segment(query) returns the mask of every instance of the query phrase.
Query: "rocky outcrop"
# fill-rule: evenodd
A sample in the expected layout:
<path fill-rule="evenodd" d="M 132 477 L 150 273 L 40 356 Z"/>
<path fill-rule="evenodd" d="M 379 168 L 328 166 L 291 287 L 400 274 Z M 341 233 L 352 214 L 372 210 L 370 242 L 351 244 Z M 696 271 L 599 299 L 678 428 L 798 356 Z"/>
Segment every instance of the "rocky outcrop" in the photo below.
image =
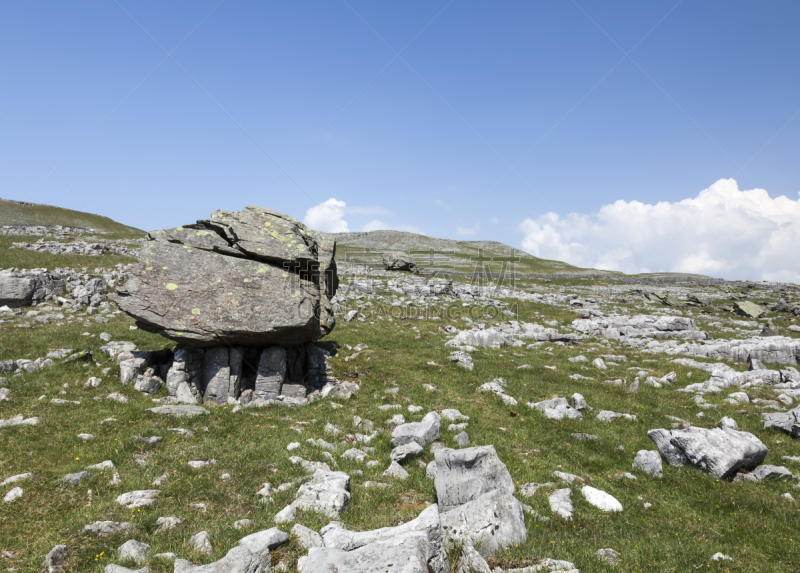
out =
<path fill-rule="evenodd" d="M 239 212 L 216 211 L 207 219 L 187 226 L 150 233 L 129 279 L 111 298 L 127 313 L 136 319 L 140 328 L 157 333 L 190 347 L 231 346 L 291 346 L 318 339 L 331 331 L 335 322 L 330 300 L 339 285 L 335 260 L 335 241 L 327 235 L 313 231 L 295 219 L 267 209 L 251 206 Z"/>

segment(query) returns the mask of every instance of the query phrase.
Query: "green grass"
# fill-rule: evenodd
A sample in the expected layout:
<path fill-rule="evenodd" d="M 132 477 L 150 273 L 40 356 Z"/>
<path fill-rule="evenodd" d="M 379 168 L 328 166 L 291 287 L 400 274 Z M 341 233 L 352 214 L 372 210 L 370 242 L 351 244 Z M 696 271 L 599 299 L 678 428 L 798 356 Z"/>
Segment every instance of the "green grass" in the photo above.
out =
<path fill-rule="evenodd" d="M 25 329 L 0 324 L 0 359 L 42 356 L 50 348 L 91 349 L 101 366 L 59 365 L 8 380 L 11 401 L 0 404 L 0 419 L 21 413 L 41 418 L 38 426 L 0 429 L 0 478 L 32 470 L 34 479 L 20 483 L 25 495 L 13 504 L 0 506 L 0 548 L 16 554 L 5 565 L 35 572 L 50 547 L 62 542 L 71 548 L 69 571 L 98 572 L 117 559 L 117 547 L 130 537 L 151 544 L 153 554 L 170 551 L 201 564 L 221 558 L 243 535 L 273 526 L 272 517 L 294 499 L 294 488 L 262 504 L 255 494 L 265 481 L 276 485 L 304 477 L 304 470 L 288 462 L 291 454 L 322 462 L 321 450 L 304 443 L 310 437 L 337 441 L 322 432 L 328 421 L 349 432 L 353 415 L 373 420 L 380 429 L 397 411 L 379 412 L 381 403 L 398 403 L 408 421 L 418 420 L 428 411 L 452 407 L 471 417 L 466 431 L 474 445 L 493 444 L 517 484 L 552 481 L 551 472 L 559 470 L 585 476 L 591 485 L 614 495 L 626 509 L 622 513 L 606 515 L 584 502 L 579 487 L 573 487 L 574 521 L 538 521 L 527 515 L 528 542 L 494 556 L 492 566 L 522 566 L 545 556 L 572 561 L 583 571 L 612 571 L 593 557 L 595 550 L 612 546 L 624 559 L 615 571 L 674 571 L 783 572 L 795 570 L 800 558 L 798 507 L 779 496 L 795 488 L 780 482 L 733 484 L 716 480 L 696 469 L 665 467 L 663 480 L 637 474 L 637 482 L 613 476 L 629 470 L 637 449 L 656 449 L 645 433 L 652 428 L 669 427 L 668 413 L 710 428 L 725 414 L 734 418 L 742 430 L 753 432 L 770 448 L 766 462 L 781 465 L 780 456 L 799 454 L 798 442 L 780 433 L 762 430 L 757 407 L 722 405 L 724 395 L 706 397 L 720 406 L 699 420 L 692 396 L 673 390 L 708 376 L 671 363 L 666 356 L 634 352 L 626 346 L 585 343 L 573 348 L 483 350 L 473 353 L 476 368 L 470 372 L 450 364 L 439 327 L 448 321 L 340 322 L 326 341 L 341 345 L 332 362 L 336 377 L 360 374 L 361 389 L 337 410 L 326 400 L 297 409 L 275 407 L 231 413 L 229 407 L 211 408 L 209 415 L 187 420 L 157 417 L 144 411 L 155 404 L 130 386 L 122 387 L 114 370 L 98 388 L 83 389 L 83 383 L 110 363 L 98 352 L 100 331 L 110 332 L 116 340 L 133 340 L 142 349 L 163 348 L 169 341 L 141 331 L 129 331 L 130 319 L 120 317 L 103 326 L 93 322 Z M 365 530 L 406 522 L 435 500 L 435 487 L 415 461 L 406 465 L 411 477 L 405 481 L 388 480 L 380 475 L 388 465 L 389 434 L 384 432 L 371 443 L 380 466 L 374 469 L 338 457 L 349 445 L 337 446 L 337 468 L 350 474 L 352 499 L 341 520 L 349 528 Z M 583 421 L 550 421 L 524 404 L 557 395 L 569 397 L 575 391 L 583 394 L 594 411 L 585 412 Z M 646 385 L 634 396 L 600 382 L 616 376 L 632 377 L 627 366 L 649 367 L 658 376 L 675 369 L 679 378 L 672 388 L 654 389 Z M 114 503 L 116 496 L 127 491 L 152 488 L 151 480 L 164 473 L 171 475 L 154 506 L 130 513 Z M 110 475 L 98 474 L 78 487 L 65 486 L 61 477 L 107 459 L 115 462 L 123 485 L 108 486 Z M 132 521 L 137 529 L 132 536 L 97 538 L 79 535 L 81 527 L 96 520 Z M 581 352 L 589 358 L 608 353 L 627 354 L 629 361 L 602 374 L 566 359 Z M 577 315 L 567 310 L 529 303 L 517 305 L 521 319 L 529 319 L 537 312 L 564 325 Z M 498 376 L 508 380 L 508 393 L 521 402 L 511 409 L 494 395 L 478 394 L 475 387 Z M 200 530 L 208 530 L 215 553 L 209 557 L 192 554 L 185 543 Z M 636 414 L 638 421 L 596 422 L 593 415 L 602 408 Z M 303 551 L 292 542 L 273 553 L 273 564 L 285 559 L 292 567 Z M 545 487 L 531 498 L 519 498 L 544 516 L 551 516 Z M 155 520 L 161 516 L 178 516 L 183 523 L 171 532 L 155 535 Z M 296 521 L 317 530 L 331 520 L 320 515 L 299 512 Z M 344 345 L 369 344 L 368 350 L 346 363 Z M 392 482 L 391 490 L 367 490 L 361 485 L 367 480 Z M 134 434 L 165 438 L 151 447 L 131 440 Z M 213 458 L 217 464 L 193 471 L 185 462 Z M 126 405 L 103 399 L 111 391 L 121 392 L 131 400 Z M 235 531 L 232 522 L 247 517 L 255 522 L 249 530 Z M 710 555 L 720 551 L 736 558 L 734 562 L 709 562 Z M 572 432 L 596 433 L 598 442 L 575 441 Z M 152 572 L 172 572 L 172 563 L 151 561 Z M 81 406 L 49 404 L 54 396 L 81 401 Z M 167 429 L 180 426 L 196 432 L 192 437 L 177 436 Z M 453 436 L 444 422 L 440 439 L 450 447 Z M 571 381 L 571 372 L 593 377 L 596 381 Z M 773 397 L 766 389 L 749 389 L 750 396 Z M 423 405 L 421 414 L 408 414 L 407 404 Z M 208 504 L 207 514 L 190 507 L 195 501 Z M 84 443 L 75 436 L 84 431 L 96 436 Z M 290 454 L 285 446 L 296 440 L 302 446 Z M 383 391 L 396 385 L 401 389 L 396 398 Z M 421 385 L 434 384 L 441 392 L 427 393 Z M 135 455 L 146 455 L 146 465 L 138 465 Z M 515 369 L 526 362 L 532 370 Z M 423 462 L 433 459 L 426 449 Z M 118 422 L 102 424 L 110 416 Z"/>
<path fill-rule="evenodd" d="M 79 255 L 65 255 L 34 251 L 22 248 L 10 248 L 13 243 L 24 242 L 35 242 L 41 237 L 12 235 L 0 235 L 0 269 L 13 268 L 27 269 L 36 268 L 44 268 L 51 270 L 58 267 L 76 269 L 85 268 L 92 270 L 97 267 L 111 267 L 120 263 L 125 264 L 134 263 L 136 258 L 117 254 L 106 254 L 97 256 Z M 45 239 L 50 241 L 55 239 Z"/>
<path fill-rule="evenodd" d="M 102 238 L 113 239 L 132 239 L 144 237 L 145 232 L 135 228 L 121 224 L 107 217 L 53 206 L 4 200 L 0 199 L 0 224 L 57 225 L 79 227 L 90 229 L 95 229 L 109 233 Z"/>

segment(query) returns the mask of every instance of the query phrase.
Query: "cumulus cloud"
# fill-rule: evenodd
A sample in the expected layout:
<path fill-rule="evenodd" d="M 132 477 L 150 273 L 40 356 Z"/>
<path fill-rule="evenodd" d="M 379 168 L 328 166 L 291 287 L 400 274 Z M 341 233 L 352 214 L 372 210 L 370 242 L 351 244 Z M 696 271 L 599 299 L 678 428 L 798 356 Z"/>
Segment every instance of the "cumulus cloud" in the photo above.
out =
<path fill-rule="evenodd" d="M 364 225 L 362 231 L 366 232 L 378 230 L 386 230 L 390 227 L 385 223 L 376 219 L 369 222 Z"/>
<path fill-rule="evenodd" d="M 343 219 L 345 212 L 346 202 L 331 198 L 309 209 L 306 213 L 303 223 L 314 230 L 331 233 L 342 232 L 349 232 L 348 222 Z"/>
<path fill-rule="evenodd" d="M 472 236 L 476 234 L 480 228 L 479 222 L 474 225 L 475 226 L 469 227 L 459 227 L 461 226 L 456 227 L 456 233 L 461 236 Z"/>
<path fill-rule="evenodd" d="M 563 261 L 578 266 L 633 273 L 646 272 L 675 272 L 696 273 L 731 279 L 767 280 L 800 282 L 800 201 L 781 196 L 772 199 L 764 189 L 741 191 L 734 179 L 721 179 L 695 197 L 673 203 L 661 202 L 654 205 L 633 201 L 620 201 L 604 206 L 595 214 L 570 213 L 563 217 L 551 212 L 534 219 L 525 219 L 519 226 L 524 235 L 522 248 L 535 256 Z"/>

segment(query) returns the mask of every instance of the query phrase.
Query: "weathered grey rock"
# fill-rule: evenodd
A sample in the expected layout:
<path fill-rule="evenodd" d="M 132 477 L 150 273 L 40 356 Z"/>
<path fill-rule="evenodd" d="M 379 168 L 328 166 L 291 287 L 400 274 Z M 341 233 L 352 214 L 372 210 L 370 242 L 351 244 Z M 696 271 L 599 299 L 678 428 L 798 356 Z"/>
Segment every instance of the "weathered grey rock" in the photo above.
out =
<path fill-rule="evenodd" d="M 159 517 L 156 521 L 157 528 L 155 533 L 165 532 L 175 528 L 176 527 L 181 524 L 181 520 L 176 517 L 167 516 L 169 517 Z"/>
<path fill-rule="evenodd" d="M 469 446 L 469 438 L 466 432 L 462 431 L 453 438 L 457 445 L 463 448 Z"/>
<path fill-rule="evenodd" d="M 623 511 L 623 507 L 618 500 L 606 492 L 589 486 L 583 486 L 581 490 L 582 493 L 587 502 L 601 510 L 607 512 L 618 512 Z"/>
<path fill-rule="evenodd" d="M 717 427 L 722 429 L 726 429 L 739 430 L 738 424 L 731 417 L 724 417 L 718 422 Z"/>
<path fill-rule="evenodd" d="M 338 517 L 346 508 L 350 500 L 349 486 L 350 478 L 345 472 L 332 472 L 319 469 L 314 472 L 311 480 L 301 485 L 292 506 L 298 509 L 306 511 L 316 511 L 333 518 Z"/>
<path fill-rule="evenodd" d="M 469 417 L 462 414 L 456 409 L 443 409 L 441 412 L 441 417 L 448 421 L 453 422 L 469 421 Z"/>
<path fill-rule="evenodd" d="M 24 418 L 22 414 L 20 414 L 9 419 L 5 420 L 0 419 L 0 428 L 4 427 L 20 425 L 37 425 L 39 419 L 38 417 Z"/>
<path fill-rule="evenodd" d="M 709 473 L 719 479 L 731 479 L 740 468 L 751 470 L 763 461 L 767 453 L 767 448 L 757 437 L 750 433 L 718 428 L 710 429 L 690 427 L 685 429 L 668 431 L 663 429 L 649 430 L 648 435 L 655 443 L 661 453 L 672 467 L 681 467 L 685 465 L 693 465 Z"/>
<path fill-rule="evenodd" d="M 439 414 L 435 412 L 430 412 L 419 422 L 413 422 L 400 425 L 393 430 L 390 444 L 392 448 L 407 444 L 411 442 L 415 442 L 423 447 L 439 438 L 440 420 Z"/>
<path fill-rule="evenodd" d="M 22 497 L 23 493 L 23 489 L 20 487 L 14 487 L 6 493 L 6 494 L 3 498 L 3 503 L 11 503 Z"/>
<path fill-rule="evenodd" d="M 404 252 L 398 251 L 393 252 L 389 252 L 382 255 L 383 264 L 386 270 L 393 271 L 412 271 L 416 269 L 416 265 L 411 256 Z"/>
<path fill-rule="evenodd" d="M 751 474 L 757 481 L 772 480 L 786 480 L 791 479 L 795 476 L 785 467 L 765 464 L 756 468 Z"/>
<path fill-rule="evenodd" d="M 262 351 L 259 361 L 257 378 L 255 384 L 254 399 L 275 399 L 281 392 L 282 387 L 286 379 L 287 365 L 287 358 L 285 348 L 273 347 Z"/>
<path fill-rule="evenodd" d="M 143 543 L 132 539 L 127 541 L 118 548 L 119 555 L 119 559 L 123 561 L 127 559 L 133 560 L 138 565 L 140 565 L 149 559 L 151 548 L 150 544 Z"/>
<path fill-rule="evenodd" d="M 549 502 L 552 512 L 563 519 L 570 520 L 573 514 L 573 506 L 571 502 L 571 490 L 568 488 L 564 488 L 552 492 L 549 497 Z"/>
<path fill-rule="evenodd" d="M 437 468 L 435 459 L 433 460 L 427 464 L 426 469 L 426 478 L 429 479 L 435 479 L 436 475 L 436 468 Z"/>
<path fill-rule="evenodd" d="M 391 477 L 404 480 L 408 478 L 409 474 L 400 464 L 395 461 L 392 461 L 389 467 L 384 471 L 382 475 L 386 477 Z"/>
<path fill-rule="evenodd" d="M 469 544 L 462 545 L 461 556 L 455 573 L 491 573 L 491 569 L 481 555 Z"/>
<path fill-rule="evenodd" d="M 800 406 L 799 406 L 785 413 L 767 413 L 763 415 L 764 430 L 772 428 L 779 429 L 789 434 L 795 438 L 800 438 Z"/>
<path fill-rule="evenodd" d="M 93 476 L 92 472 L 84 471 L 68 474 L 64 476 L 63 481 L 70 485 L 79 485 L 85 479 L 87 479 Z"/>
<path fill-rule="evenodd" d="M 190 346 L 250 346 L 293 345 L 317 339 L 331 331 L 335 323 L 330 301 L 339 285 L 335 261 L 335 240 L 330 236 L 310 230 L 295 219 L 263 208 L 250 206 L 239 212 L 215 211 L 208 220 L 183 227 L 153 232 L 144 246 L 132 271 L 133 276 L 110 296 L 123 310 L 135 318 L 140 328 L 157 333 Z"/>
<path fill-rule="evenodd" d="M 576 420 L 582 420 L 582 415 L 579 411 L 568 404 L 566 398 L 558 397 L 553 398 L 535 403 L 527 402 L 528 407 L 541 411 L 547 418 L 558 420 L 565 418 Z"/>
<path fill-rule="evenodd" d="M 499 490 L 510 495 L 515 491 L 514 483 L 505 465 L 499 459 L 493 446 L 489 445 L 458 450 L 446 449 L 435 452 L 436 470 L 435 484 L 439 506 L 442 511 L 447 511 L 477 498 L 490 491 Z"/>
<path fill-rule="evenodd" d="M 527 536 L 522 505 L 512 494 L 502 490 L 496 489 L 439 515 L 441 523 L 445 548 L 466 544 L 477 546 L 481 556 L 489 557 L 499 550 L 509 546 L 526 542 Z"/>
<path fill-rule="evenodd" d="M 43 300 L 51 294 L 57 294 L 63 291 L 64 282 L 53 278 L 49 273 L 38 271 L 23 271 L 17 272 L 13 269 L 0 270 L 0 306 L 8 306 L 12 308 L 27 306 Z"/>
<path fill-rule="evenodd" d="M 618 552 L 613 549 L 609 548 L 603 548 L 595 552 L 595 557 L 599 560 L 604 562 L 613 567 L 617 565 L 620 560 L 620 556 Z"/>
<path fill-rule="evenodd" d="M 268 573 L 271 569 L 271 562 L 269 552 L 259 553 L 254 553 L 242 546 L 237 546 L 230 550 L 223 559 L 206 565 L 194 565 L 184 559 L 176 559 L 174 563 L 174 573 Z"/>
<path fill-rule="evenodd" d="M 121 495 L 116 498 L 115 502 L 129 509 L 134 509 L 155 503 L 156 497 L 161 490 L 138 490 L 136 491 L 128 492 Z"/>
<path fill-rule="evenodd" d="M 209 555 L 213 552 L 213 550 L 208 533 L 205 531 L 201 531 L 191 537 L 188 542 L 194 551 L 202 554 Z"/>
<path fill-rule="evenodd" d="M 162 381 L 156 377 L 140 376 L 137 377 L 134 387 L 137 391 L 151 395 L 157 394 L 161 387 Z"/>
<path fill-rule="evenodd" d="M 375 573 L 389 571 L 393 573 L 429 573 L 427 557 L 430 551 L 427 535 L 423 532 L 411 532 L 390 539 L 378 541 L 350 551 L 327 547 L 310 549 L 308 556 L 302 564 L 301 573 Z"/>
<path fill-rule="evenodd" d="M 408 442 L 410 443 L 395 447 L 390 454 L 390 459 L 393 461 L 401 464 L 414 458 L 423 453 L 423 447 L 416 442 Z"/>
<path fill-rule="evenodd" d="M 199 406 L 189 405 L 165 405 L 149 409 L 146 411 L 156 414 L 165 415 L 169 415 L 177 417 L 194 417 L 199 415 L 208 414 L 208 410 Z"/>
<path fill-rule="evenodd" d="M 63 573 L 65 567 L 67 563 L 69 551 L 68 547 L 65 545 L 55 545 L 48 553 L 45 558 L 43 565 L 46 569 L 46 573 Z"/>
<path fill-rule="evenodd" d="M 275 549 L 281 545 L 287 542 L 289 538 L 287 533 L 277 528 L 271 528 L 266 530 L 260 531 L 249 535 L 243 538 L 239 541 L 238 545 L 246 548 L 253 553 L 257 554 L 262 553 L 267 553 Z M 304 527 L 297 524 L 295 528 L 300 527 Z"/>
<path fill-rule="evenodd" d="M 361 532 L 356 532 L 345 529 L 340 523 L 334 522 L 324 527 L 321 531 L 322 546 L 351 551 L 372 543 L 383 541 L 414 532 L 424 532 L 428 540 L 428 553 L 425 559 L 435 573 L 443 573 L 447 571 L 446 557 L 443 547 L 442 529 L 437 505 L 433 504 L 421 512 L 418 517 L 399 526 Z"/>
<path fill-rule="evenodd" d="M 295 520 L 297 510 L 294 506 L 290 505 L 285 507 L 274 516 L 273 521 L 277 524 L 289 523 Z"/>
<path fill-rule="evenodd" d="M 473 370 L 474 366 L 473 361 L 471 355 L 466 352 L 462 351 L 454 351 L 448 356 L 448 360 L 455 363 L 456 365 L 464 368 L 469 370 Z"/>
<path fill-rule="evenodd" d="M 295 524 L 291 530 L 291 534 L 296 538 L 299 545 L 306 550 L 316 547 L 323 547 L 323 540 L 320 534 L 300 524 Z"/>
<path fill-rule="evenodd" d="M 636 421 L 636 416 L 631 414 L 606 410 L 601 410 L 596 416 L 596 420 L 603 422 L 610 422 L 617 419 L 622 418 L 627 420 Z"/>
<path fill-rule="evenodd" d="M 637 452 L 632 464 L 632 469 L 636 470 L 637 469 L 642 471 L 652 477 L 659 478 L 663 476 L 662 462 L 661 457 L 658 451 L 641 450 Z"/>
<path fill-rule="evenodd" d="M 574 393 L 571 398 L 572 406 L 574 409 L 579 411 L 585 409 L 587 405 L 585 398 L 579 393 Z"/>
<path fill-rule="evenodd" d="M 736 301 L 733 306 L 736 314 L 754 319 L 758 319 L 768 312 L 762 307 L 749 301 Z"/>
<path fill-rule="evenodd" d="M 133 531 L 133 524 L 129 522 L 97 521 L 93 523 L 85 525 L 81 530 L 81 534 L 86 535 L 94 535 L 101 536 L 123 534 L 128 534 Z"/>
<path fill-rule="evenodd" d="M 103 570 L 104 573 L 149 573 L 150 569 L 148 567 L 144 567 L 135 570 L 133 569 L 115 564 L 108 564 Z"/>

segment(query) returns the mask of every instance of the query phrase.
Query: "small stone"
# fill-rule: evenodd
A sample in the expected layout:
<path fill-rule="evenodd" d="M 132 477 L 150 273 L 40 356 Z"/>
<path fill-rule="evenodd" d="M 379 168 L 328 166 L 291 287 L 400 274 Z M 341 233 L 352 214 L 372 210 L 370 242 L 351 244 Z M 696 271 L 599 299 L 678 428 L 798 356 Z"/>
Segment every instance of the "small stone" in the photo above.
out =
<path fill-rule="evenodd" d="M 288 505 L 274 516 L 274 522 L 277 524 L 288 523 L 294 521 L 296 514 L 296 508 L 291 505 Z"/>
<path fill-rule="evenodd" d="M 616 512 L 623 511 L 623 506 L 612 496 L 605 492 L 590 486 L 584 486 L 581 491 L 587 502 L 601 510 L 607 512 Z"/>
<path fill-rule="evenodd" d="M 66 564 L 69 551 L 66 545 L 55 545 L 46 556 L 43 565 L 46 569 L 46 573 L 62 573 Z"/>
<path fill-rule="evenodd" d="M 416 442 L 411 442 L 399 446 L 393 449 L 390 455 L 390 459 L 393 461 L 401 464 L 423 453 L 423 448 Z"/>
<path fill-rule="evenodd" d="M 118 548 L 119 554 L 119 559 L 123 561 L 129 559 L 134 561 L 138 565 L 140 565 L 146 561 L 149 557 L 151 549 L 151 545 L 134 540 L 128 540 L 123 545 Z"/>
<path fill-rule="evenodd" d="M 23 494 L 23 489 L 17 486 L 13 488 L 4 496 L 3 501 L 5 503 L 11 503 L 20 498 Z"/>
<path fill-rule="evenodd" d="M 238 529 L 239 530 L 244 529 L 249 527 L 253 524 L 252 520 L 248 519 L 241 519 L 243 520 L 238 520 L 233 524 L 234 528 Z"/>
<path fill-rule="evenodd" d="M 392 477 L 403 480 L 408 479 L 409 475 L 407 471 L 395 461 L 392 462 L 386 471 L 381 475 L 388 477 Z"/>
<path fill-rule="evenodd" d="M 176 527 L 181 524 L 181 520 L 176 517 L 159 517 L 156 521 L 157 529 L 156 527 L 155 533 L 159 533 L 168 531 Z"/>
<path fill-rule="evenodd" d="M 662 461 L 660 453 L 657 451 L 640 450 L 637 453 L 633 461 L 632 468 L 640 470 L 652 477 L 659 478 L 663 476 Z"/>
<path fill-rule="evenodd" d="M 456 443 L 461 447 L 469 447 L 469 439 L 467 433 L 462 431 L 462 432 L 458 434 L 453 438 Z"/>
<path fill-rule="evenodd" d="M 613 549 L 609 548 L 604 548 L 598 550 L 595 554 L 596 558 L 600 560 L 605 562 L 612 567 L 617 565 L 619 563 L 620 557 L 619 553 Z"/>
<path fill-rule="evenodd" d="M 209 556 L 213 551 L 207 531 L 201 531 L 190 538 L 189 542 L 193 549 L 198 552 Z"/>

